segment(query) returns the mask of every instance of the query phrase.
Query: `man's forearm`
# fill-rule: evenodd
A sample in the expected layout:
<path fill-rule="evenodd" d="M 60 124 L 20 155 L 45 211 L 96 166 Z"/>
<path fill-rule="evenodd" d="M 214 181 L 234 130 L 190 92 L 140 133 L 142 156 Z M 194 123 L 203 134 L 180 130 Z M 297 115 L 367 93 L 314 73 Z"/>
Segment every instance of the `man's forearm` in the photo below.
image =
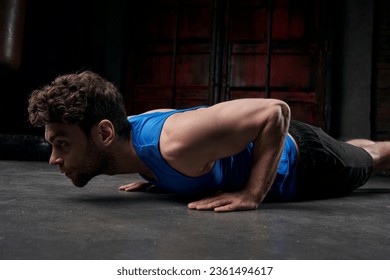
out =
<path fill-rule="evenodd" d="M 254 145 L 253 150 L 253 156 L 251 172 L 247 182 L 246 189 L 250 194 L 255 199 L 257 203 L 261 203 L 264 198 L 271 187 L 276 175 L 289 125 L 290 117 L 290 113 L 288 108 L 281 107 L 277 107 L 273 115 L 269 119 L 267 123 L 253 142 Z"/>

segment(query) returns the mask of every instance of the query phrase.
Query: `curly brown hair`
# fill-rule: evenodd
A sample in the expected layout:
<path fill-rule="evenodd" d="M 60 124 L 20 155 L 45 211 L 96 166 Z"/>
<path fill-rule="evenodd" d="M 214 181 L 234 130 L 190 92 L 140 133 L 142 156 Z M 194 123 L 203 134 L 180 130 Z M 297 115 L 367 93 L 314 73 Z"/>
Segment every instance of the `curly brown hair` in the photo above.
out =
<path fill-rule="evenodd" d="M 29 99 L 28 110 L 29 115 L 28 119 L 31 124 L 36 127 L 40 127 L 50 123 L 77 124 L 88 136 L 93 125 L 104 119 L 110 120 L 113 124 L 116 130 L 116 134 L 121 137 L 128 140 L 130 136 L 130 125 L 127 120 L 127 116 L 122 96 L 115 86 L 97 74 L 90 71 L 85 71 L 80 73 L 58 76 L 51 84 L 47 85 L 40 89 L 33 91 Z"/>

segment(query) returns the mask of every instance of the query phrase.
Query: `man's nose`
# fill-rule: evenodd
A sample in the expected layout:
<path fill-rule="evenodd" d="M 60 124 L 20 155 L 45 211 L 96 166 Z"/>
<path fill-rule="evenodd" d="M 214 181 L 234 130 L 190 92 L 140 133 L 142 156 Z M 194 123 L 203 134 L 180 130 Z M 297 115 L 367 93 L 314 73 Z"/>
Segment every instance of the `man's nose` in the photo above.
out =
<path fill-rule="evenodd" d="M 58 155 L 56 154 L 54 150 L 53 150 L 50 156 L 49 160 L 49 164 L 54 165 L 58 165 L 63 163 L 63 159 Z"/>

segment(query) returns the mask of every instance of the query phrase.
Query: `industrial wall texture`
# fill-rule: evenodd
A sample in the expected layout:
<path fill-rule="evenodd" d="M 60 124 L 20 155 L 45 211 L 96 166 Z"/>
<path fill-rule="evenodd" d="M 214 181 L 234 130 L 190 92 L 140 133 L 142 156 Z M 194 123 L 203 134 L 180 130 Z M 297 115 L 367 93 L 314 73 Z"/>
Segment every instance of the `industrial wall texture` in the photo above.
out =
<path fill-rule="evenodd" d="M 378 140 L 390 140 L 390 1 L 378 1 L 375 9 L 376 13 L 375 18 L 376 19 L 374 33 L 374 65 L 373 96 L 374 109 L 373 112 L 373 136 Z"/>

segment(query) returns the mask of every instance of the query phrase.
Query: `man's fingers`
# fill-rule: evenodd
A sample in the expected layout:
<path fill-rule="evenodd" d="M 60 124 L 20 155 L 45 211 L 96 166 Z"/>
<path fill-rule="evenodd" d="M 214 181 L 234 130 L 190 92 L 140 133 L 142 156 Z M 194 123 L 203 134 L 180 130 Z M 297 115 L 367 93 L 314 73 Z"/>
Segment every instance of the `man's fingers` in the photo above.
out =
<path fill-rule="evenodd" d="M 148 185 L 148 183 L 144 182 L 135 182 L 125 185 L 119 187 L 119 190 L 128 192 L 131 191 L 139 189 L 143 187 L 144 186 Z"/>
<path fill-rule="evenodd" d="M 232 204 L 230 204 L 215 208 L 214 211 L 217 212 L 226 212 L 237 211 L 241 211 L 254 210 L 258 208 L 259 207 L 255 204 L 251 204 L 243 205 L 231 203 Z"/>
<path fill-rule="evenodd" d="M 243 199 L 243 197 L 239 197 L 229 194 L 223 194 L 218 196 L 204 199 L 188 204 L 188 208 L 194 210 L 213 210 L 216 212 L 226 212 L 244 210 L 253 210 L 258 208 L 258 204 L 251 200 Z"/>
<path fill-rule="evenodd" d="M 133 183 L 125 185 L 119 187 L 119 190 L 124 191 L 129 191 L 137 188 L 138 187 L 133 185 L 135 184 Z"/>
<path fill-rule="evenodd" d="M 226 199 L 218 198 L 220 199 L 206 199 L 195 202 L 188 204 L 188 208 L 190 209 L 203 210 L 214 210 L 215 208 L 227 205 L 231 203 L 231 201 Z"/>
<path fill-rule="evenodd" d="M 227 204 L 229 205 L 219 206 L 221 207 L 217 207 L 213 210 L 216 212 L 229 212 L 233 211 L 238 210 L 233 204 Z"/>
<path fill-rule="evenodd" d="M 211 201 L 208 199 L 201 199 L 203 200 L 196 201 L 188 204 L 188 208 L 193 209 L 195 209 L 200 205 L 209 203 Z"/>

